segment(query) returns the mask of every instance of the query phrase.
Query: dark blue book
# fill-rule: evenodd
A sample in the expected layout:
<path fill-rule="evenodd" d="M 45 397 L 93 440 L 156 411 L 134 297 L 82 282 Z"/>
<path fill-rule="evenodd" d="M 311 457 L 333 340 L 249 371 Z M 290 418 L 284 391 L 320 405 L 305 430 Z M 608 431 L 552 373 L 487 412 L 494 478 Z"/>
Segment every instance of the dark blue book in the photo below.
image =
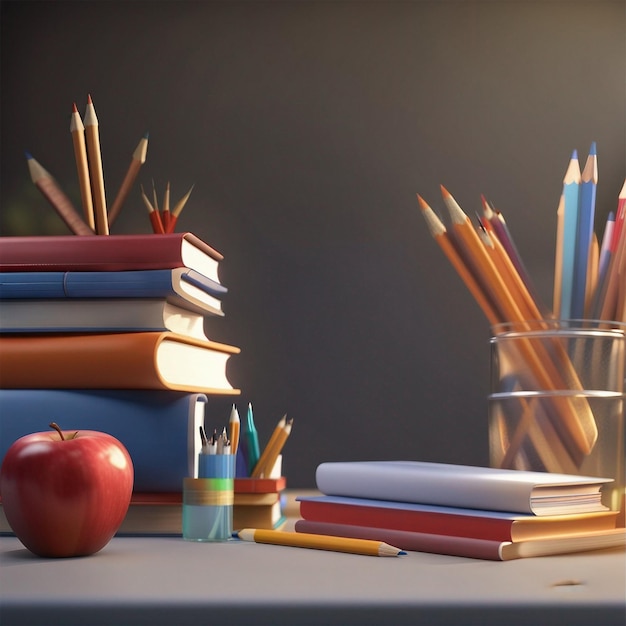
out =
<path fill-rule="evenodd" d="M 201 446 L 198 434 L 200 425 L 204 425 L 204 417 L 207 398 L 205 394 L 147 390 L 60 390 L 38 389 L 0 389 L 0 463 L 13 442 L 23 435 L 49 430 L 49 423 L 55 421 L 63 430 L 94 430 L 109 433 L 123 443 L 130 455 L 134 466 L 134 492 L 181 492 L 183 478 L 197 476 L 197 461 Z"/>
<path fill-rule="evenodd" d="M 40 300 L 51 299 L 108 299 L 131 298 L 165 298 L 174 305 L 202 312 L 221 314 L 221 298 L 228 290 L 219 282 L 187 268 L 180 267 L 172 269 L 116 271 L 10 272 L 0 272 L 0 299 Z"/>

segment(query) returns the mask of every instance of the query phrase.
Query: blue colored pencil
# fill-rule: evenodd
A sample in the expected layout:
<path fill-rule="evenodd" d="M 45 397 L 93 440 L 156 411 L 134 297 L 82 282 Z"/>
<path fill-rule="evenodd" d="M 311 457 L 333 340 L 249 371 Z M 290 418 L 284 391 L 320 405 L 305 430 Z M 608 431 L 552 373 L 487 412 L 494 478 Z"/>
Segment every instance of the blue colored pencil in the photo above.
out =
<path fill-rule="evenodd" d="M 574 149 L 563 182 L 563 228 L 562 251 L 560 305 L 560 319 L 572 319 L 572 304 L 574 269 L 579 208 L 579 191 L 581 176 L 577 153 Z"/>
<path fill-rule="evenodd" d="M 586 296 L 587 274 L 589 262 L 589 256 L 594 230 L 596 190 L 598 175 L 596 143 L 593 142 L 581 176 L 578 218 L 575 245 L 574 271 L 572 285 L 571 318 L 580 319 L 584 318 Z"/>
<path fill-rule="evenodd" d="M 245 424 L 245 433 L 247 458 L 248 474 L 250 476 L 258 461 L 260 456 L 260 449 L 257 430 L 254 423 L 252 407 L 251 403 L 248 403 L 247 414 Z"/>

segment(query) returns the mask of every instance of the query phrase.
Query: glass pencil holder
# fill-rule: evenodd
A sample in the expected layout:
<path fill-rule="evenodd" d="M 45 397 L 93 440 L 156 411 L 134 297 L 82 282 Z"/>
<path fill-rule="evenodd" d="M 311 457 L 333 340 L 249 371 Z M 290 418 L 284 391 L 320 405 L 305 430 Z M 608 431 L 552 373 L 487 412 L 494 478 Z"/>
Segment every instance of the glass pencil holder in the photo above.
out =
<path fill-rule="evenodd" d="M 234 475 L 234 455 L 228 454 L 208 454 L 199 456 L 199 478 L 184 478 L 183 483 L 182 532 L 184 540 L 202 542 L 216 542 L 227 541 L 232 537 L 233 529 Z"/>
<path fill-rule="evenodd" d="M 626 323 L 586 320 L 538 320 L 496 325 L 492 327 L 491 345 L 491 379 L 488 407 L 490 463 L 492 467 L 560 473 L 610 478 L 615 482 L 603 489 L 603 503 L 613 510 L 622 510 L 623 518 L 625 476 L 624 457 L 624 422 L 626 347 Z"/>

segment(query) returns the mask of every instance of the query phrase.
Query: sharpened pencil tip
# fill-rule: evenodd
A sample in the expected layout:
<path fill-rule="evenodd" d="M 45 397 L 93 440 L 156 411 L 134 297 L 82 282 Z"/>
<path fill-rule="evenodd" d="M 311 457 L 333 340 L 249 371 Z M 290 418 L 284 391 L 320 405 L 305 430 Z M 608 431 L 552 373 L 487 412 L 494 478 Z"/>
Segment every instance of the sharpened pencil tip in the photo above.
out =
<path fill-rule="evenodd" d="M 147 139 L 145 140 L 149 139 L 149 133 L 147 130 L 144 135 L 144 139 Z"/>
<path fill-rule="evenodd" d="M 88 104 L 93 104 L 92 97 L 91 99 L 91 94 L 88 94 L 87 103 Z"/>
<path fill-rule="evenodd" d="M 440 187 L 442 195 L 444 199 L 451 196 L 450 192 L 441 184 Z"/>
<path fill-rule="evenodd" d="M 33 157 L 31 153 L 27 151 L 25 151 L 25 155 L 27 160 L 29 160 L 33 159 Z"/>
<path fill-rule="evenodd" d="M 572 153 L 571 159 L 573 160 L 577 160 L 578 158 L 578 154 L 576 149 L 574 149 Z"/>
<path fill-rule="evenodd" d="M 594 140 L 591 145 L 589 155 L 592 156 L 596 156 L 597 154 L 597 150 L 596 143 Z"/>
<path fill-rule="evenodd" d="M 429 206 L 423 198 L 418 194 L 416 194 L 417 196 L 418 202 L 422 210 L 427 210 L 430 208 Z"/>
<path fill-rule="evenodd" d="M 74 113 L 78 113 L 78 109 L 76 104 L 75 102 L 73 103 L 72 112 Z"/>
<path fill-rule="evenodd" d="M 407 552 L 405 551 L 399 551 L 398 554 L 398 556 L 402 556 L 407 555 Z"/>

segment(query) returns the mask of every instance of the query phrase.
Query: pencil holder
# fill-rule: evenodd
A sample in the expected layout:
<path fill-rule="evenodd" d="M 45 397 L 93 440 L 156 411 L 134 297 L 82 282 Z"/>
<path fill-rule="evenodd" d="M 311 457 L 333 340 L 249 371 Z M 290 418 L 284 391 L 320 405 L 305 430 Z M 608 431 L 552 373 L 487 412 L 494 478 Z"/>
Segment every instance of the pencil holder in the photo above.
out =
<path fill-rule="evenodd" d="M 185 478 L 183 482 L 183 505 L 182 520 L 183 538 L 190 541 L 207 542 L 225 541 L 231 538 L 233 530 L 234 472 L 234 455 L 221 455 L 199 455 L 199 478 Z"/>
<path fill-rule="evenodd" d="M 613 510 L 622 509 L 625 482 L 624 455 L 624 422 L 626 343 L 626 324 L 602 321 L 550 321 L 540 320 L 499 325 L 492 327 L 491 348 L 491 391 L 488 401 L 490 463 L 494 467 L 573 474 L 611 478 L 615 481 L 603 491 L 603 502 Z"/>

